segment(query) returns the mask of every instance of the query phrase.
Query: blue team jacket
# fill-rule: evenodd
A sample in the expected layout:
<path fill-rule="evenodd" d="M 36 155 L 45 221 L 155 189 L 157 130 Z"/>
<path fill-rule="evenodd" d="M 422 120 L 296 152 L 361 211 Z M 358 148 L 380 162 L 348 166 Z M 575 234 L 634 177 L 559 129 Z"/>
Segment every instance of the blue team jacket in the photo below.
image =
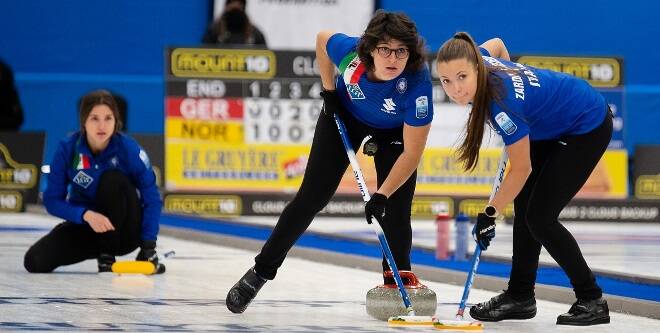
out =
<path fill-rule="evenodd" d="M 162 201 L 157 188 L 155 175 L 151 167 L 147 154 L 134 139 L 120 133 L 113 135 L 109 144 L 101 153 L 95 156 L 91 152 L 85 139 L 79 131 L 61 140 L 51 163 L 46 190 L 43 196 L 44 205 L 50 214 L 72 222 L 80 224 L 84 223 L 82 216 L 87 209 L 95 210 L 94 203 L 97 189 L 101 175 L 108 170 L 118 170 L 128 177 L 139 191 L 139 195 L 143 210 L 142 230 L 141 235 L 142 240 L 156 240 L 159 229 L 159 219 L 162 206 Z"/>

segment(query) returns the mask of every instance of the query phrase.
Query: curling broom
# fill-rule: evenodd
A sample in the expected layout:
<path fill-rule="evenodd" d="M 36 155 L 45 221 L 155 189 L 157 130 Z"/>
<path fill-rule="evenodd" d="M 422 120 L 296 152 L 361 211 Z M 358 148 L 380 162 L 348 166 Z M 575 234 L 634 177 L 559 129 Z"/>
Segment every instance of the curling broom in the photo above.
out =
<path fill-rule="evenodd" d="M 407 316 L 396 316 L 388 319 L 388 325 L 393 326 L 433 326 L 433 318 L 430 316 L 416 316 L 409 297 L 406 291 L 402 280 L 390 249 L 383 231 L 378 222 L 371 223 L 378 237 L 382 251 L 385 256 L 387 262 L 393 272 L 393 276 L 407 312 Z M 368 202 L 371 198 L 354 151 L 347 135 L 345 126 L 339 117 L 335 113 L 334 119 L 344 146 L 360 191 L 362 195 L 364 202 Z"/>
<path fill-rule="evenodd" d="M 471 262 L 471 269 L 467 277 L 461 301 L 456 315 L 455 320 L 446 320 L 434 319 L 433 324 L 434 328 L 442 330 L 453 330 L 470 331 L 483 330 L 483 324 L 479 321 L 468 321 L 464 320 L 464 312 L 466 304 L 479 263 L 481 252 L 481 248 L 477 243 Z M 491 193 L 489 201 L 492 200 L 495 194 L 499 189 L 503 178 L 507 163 L 508 157 L 506 150 L 504 150 L 500 159 L 497 172 Z"/>
<path fill-rule="evenodd" d="M 165 266 L 158 265 L 158 267 L 149 261 L 119 261 L 114 263 L 111 268 L 113 273 L 124 274 L 142 274 L 149 275 L 159 273 L 159 270 L 163 270 Z M 169 251 L 163 255 L 163 259 L 174 255 L 176 251 Z"/>

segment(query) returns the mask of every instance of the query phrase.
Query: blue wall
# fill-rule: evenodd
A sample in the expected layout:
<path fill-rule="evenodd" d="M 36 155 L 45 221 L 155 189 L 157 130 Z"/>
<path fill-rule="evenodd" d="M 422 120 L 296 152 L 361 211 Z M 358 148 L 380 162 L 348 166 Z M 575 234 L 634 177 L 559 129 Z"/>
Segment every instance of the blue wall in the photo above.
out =
<path fill-rule="evenodd" d="M 199 43 L 206 27 L 210 8 L 210 0 L 61 0 L 25 0 L 21 1 L 4 1 L 0 7 L 0 57 L 14 69 L 20 96 L 24 108 L 25 120 L 22 130 L 47 130 L 46 162 L 50 160 L 59 139 L 78 128 L 77 103 L 80 96 L 93 89 L 106 88 L 123 95 L 128 100 L 129 132 L 163 133 L 164 65 L 164 46 L 179 44 L 186 45 Z"/>
<path fill-rule="evenodd" d="M 588 1 L 562 0 L 546 1 L 514 1 L 508 0 L 489 2 L 472 0 L 456 1 L 422 0 L 409 1 L 391 0 L 379 0 L 381 8 L 394 11 L 404 11 L 413 19 L 432 50 L 436 49 L 456 31 L 467 31 L 479 42 L 498 36 L 504 40 L 511 54 L 589 55 L 619 56 L 624 59 L 625 106 L 626 110 L 624 136 L 626 146 L 631 153 L 635 144 L 660 144 L 660 84 L 660 65 L 657 60 L 660 53 L 660 25 L 657 14 L 660 9 L 659 3 L 637 0 L 624 1 L 616 0 Z"/>

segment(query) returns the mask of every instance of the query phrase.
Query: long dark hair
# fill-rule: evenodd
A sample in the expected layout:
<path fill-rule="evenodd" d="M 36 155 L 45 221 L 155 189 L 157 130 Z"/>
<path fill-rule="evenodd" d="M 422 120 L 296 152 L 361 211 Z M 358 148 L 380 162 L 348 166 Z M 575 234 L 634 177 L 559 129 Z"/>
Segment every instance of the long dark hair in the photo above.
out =
<path fill-rule="evenodd" d="M 395 39 L 401 42 L 409 48 L 409 57 L 406 64 L 406 70 L 413 71 L 418 71 L 422 69 L 425 64 L 424 53 L 424 42 L 417 30 L 415 23 L 406 15 L 402 13 L 387 12 L 379 8 L 374 15 L 367 26 L 357 46 L 357 52 L 361 60 L 365 65 L 366 69 L 370 71 L 374 69 L 374 61 L 370 53 L 376 48 L 378 43 L 391 39 Z"/>
<path fill-rule="evenodd" d="M 115 119 L 115 125 L 113 134 L 117 133 L 121 130 L 123 125 L 117 104 L 114 98 L 110 92 L 106 90 L 96 90 L 87 94 L 80 99 L 79 112 L 80 130 L 83 135 L 85 135 L 85 123 L 93 108 L 98 105 L 107 105 L 111 110 Z"/>
<path fill-rule="evenodd" d="M 490 123 L 490 102 L 494 100 L 500 102 L 503 96 L 501 80 L 496 76 L 491 74 L 491 68 L 485 64 L 480 52 L 476 44 L 470 35 L 466 32 L 458 32 L 450 39 L 445 42 L 438 52 L 436 59 L 436 63 L 446 62 L 459 59 L 465 59 L 477 68 L 477 87 L 466 126 L 466 130 L 463 134 L 463 141 L 457 151 L 458 155 L 458 160 L 463 163 L 464 169 L 467 171 L 472 170 L 476 167 L 483 138 L 485 124 Z"/>

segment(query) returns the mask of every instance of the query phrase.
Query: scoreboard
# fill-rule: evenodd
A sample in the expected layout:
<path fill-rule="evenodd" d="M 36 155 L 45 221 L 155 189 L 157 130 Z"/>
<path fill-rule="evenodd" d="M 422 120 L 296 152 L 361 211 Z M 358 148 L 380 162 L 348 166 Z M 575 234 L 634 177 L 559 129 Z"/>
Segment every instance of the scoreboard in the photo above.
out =
<path fill-rule="evenodd" d="M 321 86 L 314 52 L 275 51 L 255 49 L 215 49 L 175 48 L 168 50 L 168 73 L 166 81 L 166 116 L 165 125 L 167 173 L 166 182 L 168 190 L 220 190 L 293 192 L 297 189 L 306 163 L 306 157 L 313 138 L 316 121 L 321 111 L 322 101 L 319 96 Z"/>

